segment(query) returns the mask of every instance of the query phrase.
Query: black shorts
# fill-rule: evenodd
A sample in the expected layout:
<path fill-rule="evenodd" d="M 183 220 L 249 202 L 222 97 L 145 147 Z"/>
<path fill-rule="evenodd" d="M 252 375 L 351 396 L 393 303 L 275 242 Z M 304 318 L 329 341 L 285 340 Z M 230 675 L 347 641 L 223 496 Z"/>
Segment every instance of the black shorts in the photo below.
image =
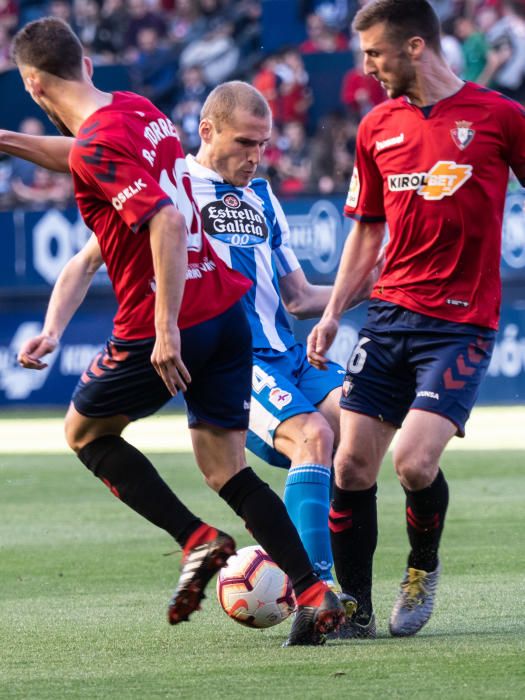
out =
<path fill-rule="evenodd" d="M 374 300 L 369 306 L 367 322 L 359 334 L 359 340 L 348 362 L 340 404 L 342 408 L 384 420 L 399 428 L 410 408 L 441 414 L 457 426 L 457 436 L 463 437 L 466 423 L 478 394 L 480 384 L 487 371 L 495 340 L 495 331 L 473 325 L 450 322 L 413 312 L 388 302 Z"/>
<path fill-rule="evenodd" d="M 181 331 L 182 358 L 193 379 L 184 395 L 190 428 L 202 422 L 230 429 L 248 429 L 251 388 L 252 358 L 251 331 L 240 301 L 219 316 Z M 155 339 L 125 341 L 112 337 L 107 341 L 104 352 L 97 354 L 80 379 L 72 398 L 76 410 L 87 417 L 105 417 L 124 415 L 133 420 L 153 414 L 170 400 L 171 396 L 162 380 L 153 368 L 150 359 Z"/>

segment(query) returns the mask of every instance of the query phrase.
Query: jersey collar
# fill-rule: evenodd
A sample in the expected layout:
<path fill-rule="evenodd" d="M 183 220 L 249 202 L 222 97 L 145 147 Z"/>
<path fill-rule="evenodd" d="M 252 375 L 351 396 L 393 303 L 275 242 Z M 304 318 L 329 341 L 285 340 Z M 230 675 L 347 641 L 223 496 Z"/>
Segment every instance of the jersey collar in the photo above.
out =
<path fill-rule="evenodd" d="M 417 113 L 425 119 L 428 119 L 436 110 L 442 106 L 446 106 L 451 101 L 455 100 L 465 89 L 470 84 L 466 81 L 464 81 L 457 91 L 445 97 L 433 104 L 420 107 L 412 103 L 407 96 L 400 97 L 402 105 L 403 104 Z"/>
<path fill-rule="evenodd" d="M 224 182 L 223 178 L 216 172 L 204 166 L 197 162 L 196 157 L 189 153 L 186 157 L 187 164 L 190 175 L 196 177 L 222 183 Z"/>

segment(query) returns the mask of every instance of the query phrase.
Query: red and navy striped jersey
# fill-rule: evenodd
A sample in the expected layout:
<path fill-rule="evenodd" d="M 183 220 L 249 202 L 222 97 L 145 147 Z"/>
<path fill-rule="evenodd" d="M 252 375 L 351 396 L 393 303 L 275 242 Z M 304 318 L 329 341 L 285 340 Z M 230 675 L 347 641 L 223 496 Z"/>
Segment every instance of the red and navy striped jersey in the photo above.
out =
<path fill-rule="evenodd" d="M 414 311 L 446 320 L 497 328 L 501 301 L 500 262 L 502 220 L 510 166 L 525 185 L 525 110 L 518 104 L 495 92 L 467 82 L 457 93 L 428 108 L 417 108 L 404 97 L 381 103 L 362 120 L 358 131 L 355 167 L 344 211 L 346 215 L 363 222 L 387 221 L 390 235 L 384 269 L 371 296 L 395 303 Z"/>
<path fill-rule="evenodd" d="M 187 224 L 188 264 L 184 294 L 178 320 L 179 328 L 185 328 L 217 316 L 242 297 L 251 283 L 238 273 L 228 269 L 216 255 L 203 233 L 200 213 L 194 200 L 183 151 L 173 124 L 148 100 L 132 93 L 115 92 L 111 104 L 97 110 L 82 124 L 70 154 L 70 163 L 78 206 L 87 225 L 97 237 L 118 302 L 118 310 L 114 320 L 114 335 L 120 339 L 130 340 L 154 336 L 155 279 L 149 239 L 148 221 L 164 206 L 175 205 L 184 216 Z"/>

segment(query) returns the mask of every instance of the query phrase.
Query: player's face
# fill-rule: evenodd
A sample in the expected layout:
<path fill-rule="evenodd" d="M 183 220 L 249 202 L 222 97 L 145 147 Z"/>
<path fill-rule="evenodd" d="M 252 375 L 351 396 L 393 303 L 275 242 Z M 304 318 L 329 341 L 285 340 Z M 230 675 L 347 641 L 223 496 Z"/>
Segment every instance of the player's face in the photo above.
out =
<path fill-rule="evenodd" d="M 29 66 L 20 65 L 19 70 L 26 90 L 35 102 L 45 113 L 61 134 L 68 136 L 74 135 L 59 117 L 47 98 L 40 82 L 38 71 Z"/>
<path fill-rule="evenodd" d="M 382 85 L 390 98 L 395 98 L 405 95 L 409 96 L 416 83 L 416 74 L 415 67 L 407 50 L 404 46 L 395 43 L 388 37 L 384 23 L 379 23 L 360 33 L 360 42 L 363 53 L 363 66 L 365 74 L 375 77 Z"/>
<path fill-rule="evenodd" d="M 257 117 L 242 109 L 236 109 L 228 122 L 223 122 L 219 130 L 212 124 L 209 133 L 208 152 L 213 169 L 227 182 L 238 187 L 246 186 L 254 176 L 271 135 L 271 117 Z"/>

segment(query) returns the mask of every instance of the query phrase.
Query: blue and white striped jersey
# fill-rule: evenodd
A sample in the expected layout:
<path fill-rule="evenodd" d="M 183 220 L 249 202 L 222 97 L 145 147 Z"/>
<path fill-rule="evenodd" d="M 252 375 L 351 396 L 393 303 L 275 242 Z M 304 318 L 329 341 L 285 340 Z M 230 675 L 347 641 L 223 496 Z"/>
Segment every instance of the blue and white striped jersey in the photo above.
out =
<path fill-rule="evenodd" d="M 227 183 L 215 172 L 199 164 L 192 155 L 187 155 L 187 161 L 192 183 L 193 195 L 202 213 L 203 227 L 216 252 L 226 264 L 252 280 L 253 286 L 242 298 L 252 331 L 254 348 L 272 348 L 279 351 L 285 351 L 295 343 L 279 291 L 279 279 L 300 267 L 300 263 L 290 246 L 290 232 L 284 213 L 268 182 L 261 178 L 254 179 L 245 187 L 235 187 Z"/>

